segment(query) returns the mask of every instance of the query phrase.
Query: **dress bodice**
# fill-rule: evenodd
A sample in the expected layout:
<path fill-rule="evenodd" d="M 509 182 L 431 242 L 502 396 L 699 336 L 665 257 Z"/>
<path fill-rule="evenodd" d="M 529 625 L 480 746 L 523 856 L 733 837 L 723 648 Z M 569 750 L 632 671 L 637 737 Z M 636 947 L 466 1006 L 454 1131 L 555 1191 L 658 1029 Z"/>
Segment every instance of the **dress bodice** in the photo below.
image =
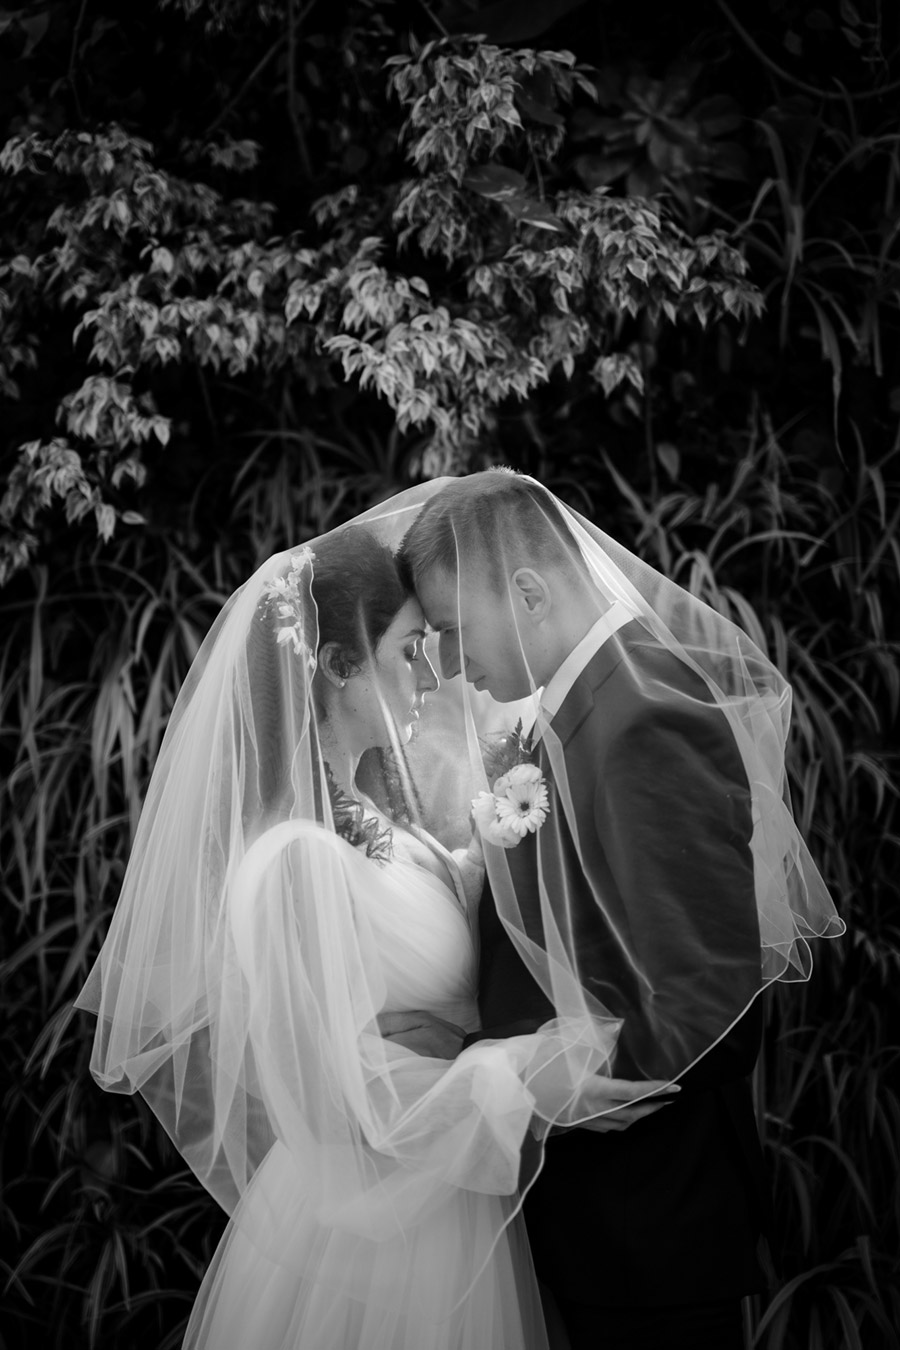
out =
<path fill-rule="evenodd" d="M 365 906 L 387 988 L 386 1011 L 426 1009 L 471 1031 L 478 1026 L 477 1001 L 477 954 L 460 884 L 454 893 L 437 875 L 397 852 L 385 869 L 391 885 L 378 887 Z M 453 859 L 448 853 L 442 858 L 455 882 Z"/>

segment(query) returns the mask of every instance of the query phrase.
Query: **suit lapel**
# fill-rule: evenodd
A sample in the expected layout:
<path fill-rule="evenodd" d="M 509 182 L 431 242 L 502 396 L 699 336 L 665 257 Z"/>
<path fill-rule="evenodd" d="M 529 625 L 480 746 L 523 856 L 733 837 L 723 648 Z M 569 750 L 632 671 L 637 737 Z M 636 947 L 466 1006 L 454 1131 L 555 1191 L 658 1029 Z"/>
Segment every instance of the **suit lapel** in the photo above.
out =
<path fill-rule="evenodd" d="M 623 659 L 628 645 L 642 635 L 644 631 L 638 621 L 630 621 L 610 637 L 590 659 L 572 686 L 557 713 L 551 720 L 550 726 L 564 747 L 569 743 L 592 711 L 595 703 L 598 691 Z"/>
<path fill-rule="evenodd" d="M 567 868 L 580 868 L 576 847 L 565 833 L 549 828 L 547 840 L 531 833 L 507 854 L 507 863 L 525 931 L 538 945 L 544 945 L 538 875 L 539 869 L 551 895 L 564 893 L 561 879 Z M 591 658 L 567 694 L 560 709 L 550 722 L 551 730 L 562 745 L 563 753 L 594 710 L 598 692 L 623 659 L 627 646 L 646 635 L 640 623 L 630 622 L 610 637 Z M 491 1005 L 504 1002 L 501 990 L 494 987 L 511 978 L 509 964 L 494 967 L 493 958 L 499 946 L 512 950 L 491 895 L 489 903 L 482 906 L 481 927 L 483 960 L 481 989 L 483 1001 L 490 985 Z M 553 773 L 545 739 L 541 738 L 536 747 L 538 765 L 553 787 Z M 593 781 L 576 784 L 577 789 L 593 793 Z M 524 968 L 517 957 L 511 964 L 520 976 Z M 528 976 L 528 989 L 537 989 Z M 554 810 L 563 812 L 558 798 Z M 550 842 L 549 836 L 559 837 L 559 843 Z M 517 1000 L 510 994 L 510 1006 Z M 503 976 L 497 973 L 502 966 Z"/>

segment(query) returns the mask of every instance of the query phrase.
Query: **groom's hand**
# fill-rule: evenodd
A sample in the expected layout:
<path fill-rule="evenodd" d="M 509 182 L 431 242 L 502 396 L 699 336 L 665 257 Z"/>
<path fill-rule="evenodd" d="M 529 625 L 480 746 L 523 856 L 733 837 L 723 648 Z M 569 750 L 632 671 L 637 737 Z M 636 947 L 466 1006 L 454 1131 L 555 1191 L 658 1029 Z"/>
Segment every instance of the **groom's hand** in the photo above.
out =
<path fill-rule="evenodd" d="M 379 1030 L 383 1038 L 423 1056 L 436 1058 L 453 1059 L 459 1054 L 466 1034 L 465 1030 L 425 1010 L 397 1012 L 382 1012 L 377 1019 Z"/>
<path fill-rule="evenodd" d="M 598 1076 L 583 1088 L 577 1105 L 587 1115 L 595 1117 L 580 1122 L 571 1128 L 587 1129 L 596 1132 L 613 1132 L 625 1130 L 637 1121 L 653 1114 L 670 1104 L 680 1090 L 677 1085 L 661 1080 L 628 1081 Z M 601 1116 L 600 1112 L 611 1112 Z"/>

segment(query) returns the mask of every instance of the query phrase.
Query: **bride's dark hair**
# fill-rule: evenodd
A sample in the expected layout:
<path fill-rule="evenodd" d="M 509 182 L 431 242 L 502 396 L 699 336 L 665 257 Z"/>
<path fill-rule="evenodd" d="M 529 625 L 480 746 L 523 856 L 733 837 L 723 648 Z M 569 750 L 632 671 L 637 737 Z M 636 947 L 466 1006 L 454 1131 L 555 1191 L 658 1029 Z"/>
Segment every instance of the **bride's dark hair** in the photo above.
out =
<path fill-rule="evenodd" d="M 379 641 L 403 606 L 414 593 L 390 549 L 364 528 L 352 527 L 335 534 L 315 545 L 311 593 L 317 609 L 318 650 L 331 641 L 337 645 L 340 654 L 334 668 L 339 675 L 349 677 L 374 653 Z M 364 753 L 357 774 L 357 783 L 393 821 L 410 821 L 410 799 L 412 788 L 406 766 L 392 748 L 377 747 Z M 391 857 L 391 829 L 381 829 L 376 818 L 366 815 L 361 804 L 342 792 L 334 782 L 326 764 L 334 830 L 355 847 L 364 847 L 368 856 L 382 861 Z"/>
<path fill-rule="evenodd" d="M 318 649 L 330 642 L 337 643 L 343 668 L 337 672 L 347 677 L 358 669 L 375 648 L 396 615 L 413 593 L 411 586 L 404 578 L 390 549 L 363 527 L 349 527 L 321 540 L 315 545 L 311 594 L 317 609 Z"/>
<path fill-rule="evenodd" d="M 337 644 L 339 673 L 348 678 L 375 652 L 378 642 L 413 592 L 402 577 L 392 551 L 366 529 L 351 526 L 318 540 L 312 548 L 312 566 L 299 568 L 293 597 L 303 632 L 315 632 L 317 652 L 327 643 Z M 266 749 L 255 757 L 259 772 L 247 786 L 247 809 L 273 821 L 290 809 L 293 748 L 284 740 L 282 708 L 284 686 L 277 672 L 283 659 L 276 635 L 279 617 L 277 604 L 269 598 L 259 610 L 263 625 L 250 630 L 247 653 L 250 694 L 254 709 L 255 733 Z M 358 776 L 361 785 L 391 819 L 410 819 L 408 776 L 390 749 L 376 749 L 365 753 Z M 360 804 L 337 789 L 326 766 L 334 830 L 355 846 L 364 846 L 370 857 L 387 857 L 390 853 L 390 830 L 381 830 L 375 817 L 366 817 Z M 325 814 L 316 783 L 311 785 L 319 819 Z"/>

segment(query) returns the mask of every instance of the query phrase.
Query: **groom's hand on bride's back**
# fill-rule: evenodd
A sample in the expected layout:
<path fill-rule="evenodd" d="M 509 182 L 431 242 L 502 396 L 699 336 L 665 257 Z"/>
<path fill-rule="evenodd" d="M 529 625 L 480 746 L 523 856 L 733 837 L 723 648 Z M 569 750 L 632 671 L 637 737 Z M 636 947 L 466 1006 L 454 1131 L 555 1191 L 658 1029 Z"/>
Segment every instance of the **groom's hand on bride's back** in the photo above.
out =
<path fill-rule="evenodd" d="M 581 1090 L 578 1102 L 579 1113 L 591 1118 L 579 1121 L 572 1127 L 601 1132 L 618 1132 L 626 1129 L 638 1121 L 656 1113 L 672 1103 L 680 1090 L 677 1085 L 663 1080 L 645 1080 L 633 1081 L 597 1076 Z"/>
<path fill-rule="evenodd" d="M 377 1019 L 380 1034 L 385 1039 L 423 1056 L 453 1060 L 460 1052 L 466 1033 L 464 1029 L 425 1010 L 382 1012 Z"/>

